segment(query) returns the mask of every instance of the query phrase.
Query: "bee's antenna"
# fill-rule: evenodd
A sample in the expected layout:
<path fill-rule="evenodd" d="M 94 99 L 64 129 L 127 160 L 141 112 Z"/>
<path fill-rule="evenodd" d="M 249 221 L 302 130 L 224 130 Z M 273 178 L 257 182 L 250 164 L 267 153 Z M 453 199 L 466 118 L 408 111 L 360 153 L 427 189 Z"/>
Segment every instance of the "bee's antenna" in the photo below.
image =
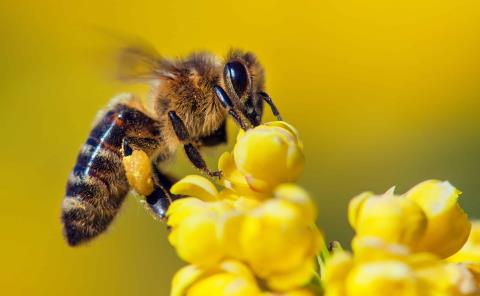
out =
<path fill-rule="evenodd" d="M 269 105 L 274 116 L 276 116 L 277 120 L 281 121 L 283 120 L 278 110 L 272 100 L 270 96 L 265 92 L 261 91 L 261 92 L 256 93 L 261 96 L 264 101 Z"/>

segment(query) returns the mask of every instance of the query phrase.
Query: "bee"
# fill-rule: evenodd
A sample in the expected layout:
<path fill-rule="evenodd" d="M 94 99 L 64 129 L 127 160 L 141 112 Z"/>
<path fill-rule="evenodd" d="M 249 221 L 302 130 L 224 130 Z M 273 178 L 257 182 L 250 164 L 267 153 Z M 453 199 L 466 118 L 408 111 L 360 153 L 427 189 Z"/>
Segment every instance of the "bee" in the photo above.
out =
<path fill-rule="evenodd" d="M 75 246 L 88 241 L 105 231 L 116 215 L 130 188 L 122 162 L 123 157 L 130 155 L 133 150 L 143 150 L 151 160 L 154 173 L 155 189 L 153 193 L 146 197 L 147 206 L 162 219 L 173 198 L 169 191 L 173 181 L 158 169 L 158 165 L 172 156 L 181 145 L 194 166 L 210 177 L 220 177 L 222 172 L 209 170 L 198 149 L 203 146 L 214 146 L 226 142 L 226 121 L 229 116 L 244 130 L 259 125 L 262 117 L 264 101 L 270 106 L 273 114 L 280 120 L 280 115 L 272 100 L 264 90 L 264 70 L 253 53 L 239 50 L 231 50 L 224 61 L 209 53 L 200 52 L 181 59 L 167 59 L 138 47 L 130 47 L 123 50 L 120 59 L 124 79 L 144 81 L 150 85 L 149 104 L 145 105 L 136 97 L 130 94 L 123 94 L 113 99 L 105 111 L 101 112 L 79 154 L 75 165 L 68 179 L 61 215 L 64 234 L 69 245 Z"/>

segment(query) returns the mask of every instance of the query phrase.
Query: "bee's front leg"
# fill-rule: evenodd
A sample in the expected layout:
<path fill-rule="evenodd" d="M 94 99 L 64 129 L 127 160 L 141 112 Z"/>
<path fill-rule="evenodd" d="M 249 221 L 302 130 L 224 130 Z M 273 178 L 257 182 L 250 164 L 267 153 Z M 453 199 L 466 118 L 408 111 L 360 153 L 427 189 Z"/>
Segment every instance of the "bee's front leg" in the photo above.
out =
<path fill-rule="evenodd" d="M 208 175 L 211 177 L 215 177 L 220 178 L 221 176 L 221 172 L 219 171 L 211 171 L 208 169 L 206 164 L 198 149 L 193 145 L 193 144 L 189 143 L 184 145 L 184 149 L 186 153 L 186 154 L 190 160 L 195 166 L 203 171 Z"/>
<path fill-rule="evenodd" d="M 201 155 L 198 149 L 192 144 L 192 140 L 184 123 L 178 116 L 175 111 L 169 111 L 168 113 L 169 119 L 176 134 L 178 138 L 184 145 L 184 149 L 188 158 L 194 165 L 196 167 L 211 177 L 221 177 L 221 171 L 210 171 L 207 166 L 205 161 Z"/>

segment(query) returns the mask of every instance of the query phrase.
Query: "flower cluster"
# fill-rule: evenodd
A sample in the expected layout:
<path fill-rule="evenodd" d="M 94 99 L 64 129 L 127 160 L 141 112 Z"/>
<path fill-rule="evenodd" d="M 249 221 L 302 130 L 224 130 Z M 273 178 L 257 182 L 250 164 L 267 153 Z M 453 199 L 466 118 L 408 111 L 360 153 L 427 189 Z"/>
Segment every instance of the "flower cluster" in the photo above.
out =
<path fill-rule="evenodd" d="M 480 295 L 480 287 L 479 274 L 480 262 L 477 255 L 473 255 L 479 246 L 474 233 L 470 237 L 469 243 L 464 244 L 470 234 L 471 224 L 466 215 L 457 202 L 460 192 L 449 183 L 431 180 L 418 184 L 403 195 L 396 196 L 393 189 L 380 196 L 369 192 L 363 193 L 352 199 L 349 208 L 349 220 L 356 233 L 352 243 L 353 254 L 342 250 L 336 251 L 327 262 L 323 279 L 326 295 L 337 296 L 368 295 L 383 295 L 387 293 L 397 295 Z M 456 253 L 448 261 L 443 259 Z M 453 261 L 462 263 L 449 263 Z"/>
<path fill-rule="evenodd" d="M 336 251 L 327 262 L 324 277 L 326 296 L 387 295 L 429 295 L 433 296 L 440 295 L 480 295 L 479 284 L 474 271 L 469 269 L 468 265 L 449 263 L 430 253 L 412 253 L 405 245 L 387 243 L 377 238 L 371 237 L 355 238 L 353 245 L 353 254 L 345 251 Z"/>
<path fill-rule="evenodd" d="M 415 296 L 480 295 L 480 221 L 470 221 L 458 202 L 460 192 L 448 182 L 433 180 L 422 182 L 401 195 L 396 195 L 393 188 L 380 195 L 369 192 L 362 193 L 352 199 L 348 209 L 348 219 L 355 232 L 350 252 L 343 250 L 338 242 L 330 243 L 328 248 L 315 224 L 316 208 L 307 192 L 294 183 L 302 171 L 304 163 L 303 147 L 296 130 L 287 123 L 276 121 L 239 133 L 233 151 L 224 153 L 217 163 L 223 175 L 216 185 L 206 178 L 196 175 L 187 176 L 171 187 L 171 192 L 182 197 L 172 203 L 167 213 L 167 222 L 170 228 L 169 241 L 175 248 L 180 258 L 190 264 L 177 271 L 172 283 L 171 296 L 228 295 L 275 295 L 306 296 L 310 295 L 349 296 L 411 295 Z M 139 150 L 123 160 L 130 185 L 140 194 L 147 195 L 154 189 L 148 156 Z"/>
<path fill-rule="evenodd" d="M 399 196 L 394 195 L 393 189 L 388 191 L 384 195 L 377 196 L 369 192 L 363 193 L 352 199 L 349 208 L 349 221 L 359 237 L 371 236 L 380 238 L 387 242 L 402 244 L 417 252 L 430 252 L 444 258 L 454 254 L 465 244 L 470 232 L 470 223 L 467 216 L 457 202 L 460 192 L 448 182 L 430 180 L 421 183 L 409 190 L 406 194 Z"/>
<path fill-rule="evenodd" d="M 300 175 L 304 162 L 303 149 L 296 130 L 285 122 L 272 122 L 240 133 L 232 153 L 226 152 L 220 157 L 219 168 L 223 174 L 219 182 L 222 188 L 219 192 L 216 186 L 204 177 L 193 175 L 185 177 L 170 189 L 173 194 L 187 196 L 172 203 L 167 213 L 168 225 L 172 228 L 168 240 L 175 247 L 180 258 L 190 263 L 175 275 L 172 287 L 172 295 L 270 295 L 313 295 L 311 290 L 306 288 L 315 275 L 315 257 L 323 242 L 322 237 L 315 225 L 316 211 L 311 198 L 303 189 L 293 183 Z"/>

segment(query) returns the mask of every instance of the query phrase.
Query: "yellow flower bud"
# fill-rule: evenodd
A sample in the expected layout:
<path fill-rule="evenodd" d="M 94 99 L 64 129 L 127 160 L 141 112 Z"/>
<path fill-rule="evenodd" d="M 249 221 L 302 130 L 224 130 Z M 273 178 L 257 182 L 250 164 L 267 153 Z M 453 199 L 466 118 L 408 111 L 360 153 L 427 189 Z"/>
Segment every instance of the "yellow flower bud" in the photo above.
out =
<path fill-rule="evenodd" d="M 312 278 L 314 274 L 315 267 L 314 262 L 312 257 L 310 260 L 305 260 L 302 264 L 288 272 L 280 273 L 276 273 L 272 274 L 266 278 L 267 283 L 268 287 L 276 291 L 287 291 L 295 288 L 304 286 L 309 283 Z"/>
<path fill-rule="evenodd" d="M 226 260 L 222 262 L 221 262 L 219 266 L 219 269 L 224 272 L 228 272 L 229 273 L 240 276 L 251 282 L 255 282 L 255 278 L 250 269 L 244 264 L 238 261 L 234 260 Z"/>
<path fill-rule="evenodd" d="M 293 126 L 287 129 L 280 124 L 273 124 L 269 125 L 262 125 L 247 131 L 242 135 L 238 139 L 233 151 L 236 167 L 245 178 L 247 183 L 254 191 L 261 192 L 269 192 L 279 184 L 294 181 L 299 177 L 304 165 L 304 156 L 302 147 L 297 137 L 296 132 L 292 132 Z"/>
<path fill-rule="evenodd" d="M 288 183 L 280 185 L 276 188 L 275 187 L 274 196 L 275 198 L 282 199 L 286 200 L 297 206 L 302 212 L 306 221 L 315 221 L 316 217 L 316 208 L 312 200 L 307 192 L 302 188 L 294 184 Z"/>
<path fill-rule="evenodd" d="M 259 200 L 245 197 L 238 197 L 237 199 L 233 201 L 233 205 L 235 208 L 236 209 L 241 212 L 246 212 L 252 210 L 261 204 Z"/>
<path fill-rule="evenodd" d="M 190 197 L 186 197 L 188 198 L 184 198 L 176 200 L 169 206 L 167 213 L 168 220 L 167 221 L 167 225 L 174 227 L 178 226 L 185 219 L 194 215 L 198 215 L 206 213 L 210 210 L 206 203 L 196 198 Z"/>
<path fill-rule="evenodd" d="M 299 134 L 296 128 L 295 128 L 290 124 L 284 121 L 274 121 L 270 122 L 264 123 L 264 125 L 274 127 L 279 127 L 283 129 L 288 131 L 289 133 L 293 135 L 297 145 L 302 149 L 303 149 L 303 143 L 301 142 Z"/>
<path fill-rule="evenodd" d="M 400 261 L 391 260 L 381 261 L 361 264 L 353 268 L 347 279 L 346 285 L 347 295 L 350 296 L 363 296 L 367 295 L 371 296 L 396 295 L 420 295 L 420 287 L 415 278 L 414 270 L 407 264 Z"/>
<path fill-rule="evenodd" d="M 431 253 L 412 253 L 403 245 L 389 244 L 377 238 L 367 238 L 357 237 L 353 244 L 354 253 L 353 257 L 347 253 L 343 252 L 334 253 L 327 262 L 323 279 L 326 296 L 378 295 L 426 295 L 430 296 L 445 295 L 480 295 L 479 285 L 475 275 L 475 271 L 464 265 L 447 263 Z"/>
<path fill-rule="evenodd" d="M 210 181 L 203 177 L 192 175 L 184 178 L 175 184 L 170 191 L 175 194 L 196 196 L 178 199 L 171 204 L 167 213 L 167 224 L 172 227 L 169 236 L 169 241 L 176 249 L 179 256 L 184 260 L 202 266 L 210 266 L 225 256 L 230 256 L 238 258 L 242 257 L 242 252 L 239 241 L 238 234 L 243 225 L 244 213 L 253 209 L 259 204 L 259 200 L 237 196 L 232 190 L 225 189 L 219 194 L 216 188 Z"/>
<path fill-rule="evenodd" d="M 357 225 L 357 221 L 359 214 L 363 208 L 364 202 L 370 198 L 376 196 L 371 192 L 363 192 L 350 200 L 348 208 L 348 220 L 351 226 L 355 229 L 356 229 Z"/>
<path fill-rule="evenodd" d="M 225 227 L 226 216 L 233 216 L 236 210 L 232 202 L 228 200 L 213 202 L 205 202 L 196 198 L 184 198 L 174 201 L 167 212 L 167 224 L 172 227 L 169 237 L 170 242 L 176 249 L 179 257 L 188 262 L 203 266 L 210 266 L 225 256 L 228 252 L 224 249 L 226 230 L 231 228 Z"/>
<path fill-rule="evenodd" d="M 352 226 L 355 229 L 357 236 L 364 237 L 371 236 L 381 238 L 387 242 L 404 244 L 408 246 L 412 246 L 421 238 L 425 231 L 427 222 L 425 214 L 419 206 L 413 201 L 391 194 L 376 196 L 370 193 L 363 193 L 353 199 L 349 206 L 349 219 Z"/>
<path fill-rule="evenodd" d="M 351 254 L 345 251 L 335 252 L 327 261 L 322 275 L 322 280 L 326 289 L 325 290 L 325 296 L 342 296 L 346 295 L 346 289 L 345 282 L 347 277 L 354 265 L 353 256 L 352 258 Z"/>
<path fill-rule="evenodd" d="M 436 255 L 429 253 L 412 253 L 406 248 L 400 245 L 396 245 L 388 244 L 378 239 L 364 238 L 357 238 L 354 240 L 355 260 L 356 266 L 365 266 L 365 264 L 392 262 L 396 262 L 408 267 L 412 272 L 409 276 L 409 281 L 413 281 L 420 285 L 422 294 L 419 295 L 479 295 L 480 291 L 475 281 L 474 273 L 469 270 L 466 266 L 451 264 L 439 259 Z"/>
<path fill-rule="evenodd" d="M 255 285 L 241 277 L 234 275 L 226 273 L 219 273 L 206 278 L 200 281 L 194 285 L 189 289 L 188 296 L 199 296 L 222 295 L 230 295 L 234 296 L 236 295 L 240 296 L 247 295 L 256 295 L 256 293 L 259 293 L 258 289 Z"/>
<path fill-rule="evenodd" d="M 218 167 L 222 174 L 221 182 L 223 186 L 230 189 L 239 194 L 244 195 L 251 195 L 255 196 L 259 194 L 251 189 L 245 177 L 237 168 L 235 164 L 234 158 L 232 154 L 228 152 L 224 152 L 219 158 Z"/>
<path fill-rule="evenodd" d="M 477 221 L 472 221 L 471 225 L 472 225 L 471 231 L 468 239 L 464 246 L 456 253 L 448 259 L 451 262 L 469 262 L 476 263 L 480 264 L 480 220 L 475 220 Z"/>
<path fill-rule="evenodd" d="M 210 214 L 205 214 L 201 215 L 197 214 L 184 219 L 181 224 L 177 228 L 173 229 L 170 235 L 175 239 L 170 239 L 171 243 L 175 246 L 178 254 L 180 258 L 188 262 L 201 266 L 209 266 L 220 260 L 225 255 L 217 236 L 217 221 L 216 217 Z"/>
<path fill-rule="evenodd" d="M 315 227 L 316 209 L 308 193 L 298 186 L 287 183 L 297 179 L 304 165 L 303 147 L 294 128 L 285 122 L 272 122 L 238 134 L 233 153 L 224 153 L 219 159 L 219 168 L 223 173 L 219 183 L 224 187 L 219 193 L 216 186 L 205 178 L 193 175 L 185 177 L 171 188 L 172 193 L 189 197 L 174 201 L 167 212 L 168 224 L 171 228 L 169 240 L 176 250 L 180 258 L 194 264 L 179 271 L 173 280 L 172 296 L 187 295 L 257 295 L 310 296 L 321 287 L 314 288 L 311 281 L 315 274 L 315 256 L 324 243 L 321 232 Z M 260 280 L 261 286 L 267 290 L 262 292 L 257 284 L 256 279 Z M 243 265 L 238 261 L 245 262 L 248 266 Z M 227 258 L 232 260 L 221 262 Z"/>
<path fill-rule="evenodd" d="M 192 276 L 192 271 L 190 274 L 184 273 L 174 277 L 178 279 L 173 281 L 172 291 L 181 291 L 185 294 L 170 294 L 173 296 L 179 295 L 194 296 L 228 295 L 234 296 L 253 295 L 251 296 L 260 295 L 260 290 L 257 285 L 254 277 L 246 266 L 239 262 L 231 260 L 223 262 L 216 268 L 204 270 L 201 276 L 196 275 Z"/>
<path fill-rule="evenodd" d="M 135 189 L 135 191 L 142 195 L 147 196 L 153 192 L 154 182 L 153 184 L 151 162 L 148 156 L 144 151 L 138 150 L 134 150 L 131 155 L 123 158 L 123 164 L 129 184 Z"/>
<path fill-rule="evenodd" d="M 229 256 L 233 258 L 241 259 L 243 256 L 243 251 L 239 241 L 239 233 L 242 229 L 245 217 L 244 213 L 237 211 L 231 211 L 230 213 L 223 215 L 219 221 L 217 233 L 219 241 L 225 253 Z"/>
<path fill-rule="evenodd" d="M 311 260 L 318 249 L 317 247 L 319 233 L 312 228 L 313 221 L 306 220 L 303 214 L 304 210 L 299 206 L 289 201 L 280 199 L 272 199 L 266 201 L 246 215 L 240 235 L 240 243 L 245 259 L 259 276 L 266 277 L 275 273 L 281 273 L 290 271 L 300 266 L 307 260 Z"/>
<path fill-rule="evenodd" d="M 352 242 L 352 250 L 354 251 L 356 260 L 364 262 L 369 262 L 389 259 L 393 259 L 404 258 L 410 254 L 409 248 L 401 244 L 389 243 L 380 238 L 376 237 L 370 237 L 356 236 Z"/>
<path fill-rule="evenodd" d="M 424 251 L 431 252 L 443 258 L 453 255 L 456 252 L 463 246 L 467 239 L 470 232 L 471 225 L 467 216 L 457 202 L 460 192 L 448 182 L 443 182 L 435 180 L 429 180 L 419 184 L 405 194 L 405 198 L 413 201 L 419 205 L 426 214 L 428 221 L 428 226 L 425 234 L 416 247 L 416 251 Z"/>
<path fill-rule="evenodd" d="M 458 264 L 451 264 L 438 260 L 430 262 L 430 264 L 425 264 L 417 269 L 416 272 L 418 280 L 421 281 L 424 287 L 428 287 L 429 291 L 429 295 L 480 295 L 480 290 L 473 274 L 466 266 Z"/>

